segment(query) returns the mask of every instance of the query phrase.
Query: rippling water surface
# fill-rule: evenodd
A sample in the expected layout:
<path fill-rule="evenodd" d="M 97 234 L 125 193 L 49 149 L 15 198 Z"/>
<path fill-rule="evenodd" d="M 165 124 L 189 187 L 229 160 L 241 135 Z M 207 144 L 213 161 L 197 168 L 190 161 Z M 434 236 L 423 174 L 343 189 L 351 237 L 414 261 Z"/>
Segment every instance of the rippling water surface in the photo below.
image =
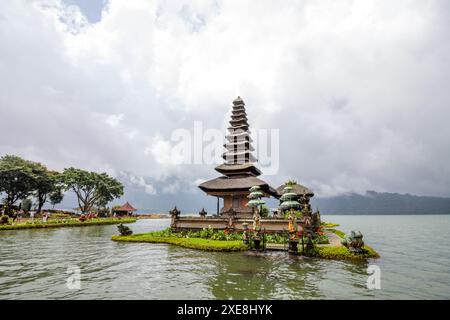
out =
<path fill-rule="evenodd" d="M 342 231 L 361 230 L 365 240 L 381 254 L 382 258 L 364 263 L 356 263 L 293 257 L 282 252 L 255 255 L 250 253 L 212 253 L 186 249 L 164 244 L 128 243 L 118 243 L 110 240 L 111 235 L 116 234 L 116 226 L 93 226 L 76 228 L 6 231 L 0 232 L 0 299 L 200 299 L 342 299 L 346 298 L 379 299 L 405 298 L 410 299 L 450 299 L 450 216 L 437 216 L 328 216 L 323 220 L 340 223 Z M 135 233 L 147 232 L 164 228 L 169 225 L 169 220 L 141 220 L 130 226 Z M 381 270 L 381 290 L 368 290 L 366 286 L 367 275 L 366 271 L 369 264 L 377 264 Z M 78 266 L 81 271 L 81 290 L 71 290 L 67 288 L 68 266 Z"/>

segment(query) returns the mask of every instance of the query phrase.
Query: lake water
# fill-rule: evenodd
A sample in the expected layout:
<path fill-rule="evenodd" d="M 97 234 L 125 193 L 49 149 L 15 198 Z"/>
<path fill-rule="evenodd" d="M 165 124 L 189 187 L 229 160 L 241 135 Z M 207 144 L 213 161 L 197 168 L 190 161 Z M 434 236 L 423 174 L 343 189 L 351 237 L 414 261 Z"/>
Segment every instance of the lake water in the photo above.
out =
<path fill-rule="evenodd" d="M 442 215 L 428 216 L 322 216 L 325 221 L 340 223 L 342 231 L 359 230 L 364 234 L 364 240 L 381 254 L 381 258 L 362 263 L 323 260 L 290 256 L 283 252 L 255 255 L 247 253 L 212 253 L 192 250 L 164 244 L 130 243 L 118 243 L 110 240 L 111 235 L 116 234 L 116 226 L 93 226 L 76 228 L 6 231 L 0 232 L 0 299 L 323 299 L 450 299 L 450 216 Z M 142 220 L 130 225 L 135 233 L 147 232 L 164 228 L 169 225 L 169 220 Z M 371 263 L 379 266 L 381 273 L 381 290 L 367 290 L 367 268 Z M 71 289 L 67 288 L 68 269 L 71 265 L 78 267 L 81 273 L 81 289 Z"/>

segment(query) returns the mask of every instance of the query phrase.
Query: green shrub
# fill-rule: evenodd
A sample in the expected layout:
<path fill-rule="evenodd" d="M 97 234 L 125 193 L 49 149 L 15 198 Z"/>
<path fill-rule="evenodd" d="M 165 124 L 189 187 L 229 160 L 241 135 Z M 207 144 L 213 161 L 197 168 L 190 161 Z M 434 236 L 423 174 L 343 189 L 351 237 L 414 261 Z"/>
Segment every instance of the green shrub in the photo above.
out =
<path fill-rule="evenodd" d="M 265 235 L 267 243 L 270 243 L 283 244 L 288 242 L 288 238 L 287 234 L 281 234 L 275 233 L 277 234 L 267 234 Z"/>
<path fill-rule="evenodd" d="M 70 216 L 70 215 L 62 213 L 51 213 L 50 216 L 52 218 L 69 218 Z"/>
<path fill-rule="evenodd" d="M 132 234 L 132 230 L 128 227 L 124 225 L 121 222 L 117 227 L 119 231 L 122 236 L 128 236 Z"/>
<path fill-rule="evenodd" d="M 23 223 L 12 225 L 0 225 L 0 230 L 32 229 L 43 228 L 66 227 L 73 227 L 95 225 L 102 225 L 124 223 L 132 223 L 136 221 L 136 218 L 124 218 L 120 219 L 116 218 L 97 218 L 95 219 L 91 219 L 84 222 L 81 222 L 76 219 L 68 219 L 58 220 L 52 219 L 45 223 L 39 220 L 35 220 L 35 223 L 30 222 L 30 221 Z"/>
<path fill-rule="evenodd" d="M 5 215 L 1 215 L 0 218 L 0 225 L 4 225 L 9 224 L 9 216 L 4 214 Z"/>
<path fill-rule="evenodd" d="M 367 251 L 363 254 L 358 254 L 350 252 L 348 249 L 342 246 L 334 247 L 315 247 L 313 255 L 320 258 L 338 260 L 351 260 L 356 261 L 361 260 L 365 260 L 369 258 L 379 258 L 379 254 L 372 248 L 366 245 L 362 248 Z"/>
<path fill-rule="evenodd" d="M 303 218 L 302 217 L 302 212 L 298 210 L 295 210 L 294 215 L 299 219 Z M 291 211 L 287 210 L 284 213 L 284 218 L 287 219 L 289 218 L 290 212 Z"/>
<path fill-rule="evenodd" d="M 201 238 L 208 239 L 206 238 L 211 238 L 214 233 L 214 229 L 211 227 L 207 227 L 209 228 L 203 228 L 199 233 L 199 237 Z"/>
<path fill-rule="evenodd" d="M 261 217 L 268 217 L 270 213 L 270 210 L 268 206 L 264 204 L 264 205 L 261 206 L 261 211 L 260 213 Z"/>
<path fill-rule="evenodd" d="M 329 228 L 338 227 L 339 225 L 340 224 L 332 223 L 322 222 L 321 225 L 324 228 Z"/>
<path fill-rule="evenodd" d="M 327 231 L 334 233 L 340 237 L 341 238 L 345 238 L 346 234 L 343 231 L 335 229 L 327 229 Z"/>
<path fill-rule="evenodd" d="M 325 234 L 321 234 L 323 235 L 316 235 L 314 239 L 313 240 L 314 243 L 317 244 L 329 244 L 329 239 L 327 235 Z"/>

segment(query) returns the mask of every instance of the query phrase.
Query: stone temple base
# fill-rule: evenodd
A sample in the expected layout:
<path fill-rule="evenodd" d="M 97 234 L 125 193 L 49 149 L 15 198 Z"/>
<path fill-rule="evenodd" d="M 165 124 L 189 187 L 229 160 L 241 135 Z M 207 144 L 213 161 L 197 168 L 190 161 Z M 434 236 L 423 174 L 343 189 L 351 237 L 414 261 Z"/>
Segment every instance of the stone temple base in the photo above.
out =
<path fill-rule="evenodd" d="M 188 231 L 196 231 L 210 227 L 216 230 L 232 229 L 236 231 L 242 231 L 243 229 L 242 223 L 247 223 L 249 228 L 251 228 L 253 223 L 253 219 L 247 218 L 235 218 L 230 220 L 229 218 L 220 216 L 222 217 L 207 217 L 203 218 L 199 217 L 182 217 L 172 218 L 171 228 L 173 232 Z M 277 233 L 286 232 L 288 228 L 288 220 L 277 218 L 264 218 L 260 220 L 261 230 L 262 230 L 268 233 Z"/>

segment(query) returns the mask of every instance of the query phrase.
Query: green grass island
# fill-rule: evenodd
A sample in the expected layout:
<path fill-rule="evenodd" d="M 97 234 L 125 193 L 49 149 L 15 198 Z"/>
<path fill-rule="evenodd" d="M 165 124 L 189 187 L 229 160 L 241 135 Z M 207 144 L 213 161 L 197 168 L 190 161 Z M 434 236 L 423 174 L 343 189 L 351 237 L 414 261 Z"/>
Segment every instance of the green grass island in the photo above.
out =
<path fill-rule="evenodd" d="M 137 219 L 133 217 L 129 217 L 119 218 L 110 217 L 108 218 L 95 218 L 84 221 L 80 221 L 80 219 L 76 218 L 55 219 L 51 219 L 46 222 L 43 222 L 39 220 L 33 222 L 28 220 L 21 223 L 13 224 L 4 224 L 0 225 L 0 231 L 13 230 L 33 229 L 48 228 L 74 227 L 78 227 L 100 225 L 105 225 L 129 223 L 134 223 Z"/>
<path fill-rule="evenodd" d="M 112 241 L 125 242 L 152 243 L 163 243 L 198 250 L 218 252 L 240 252 L 244 251 L 255 250 L 254 245 L 243 241 L 243 233 L 237 232 L 233 233 L 229 233 L 225 230 L 215 230 L 208 228 L 195 232 L 190 231 L 186 232 L 174 232 L 169 228 L 159 231 L 139 234 L 119 235 L 112 236 Z M 379 258 L 379 254 L 374 249 L 367 245 L 363 245 L 361 253 L 356 253 L 351 251 L 340 242 L 347 237 L 345 233 L 337 229 L 332 229 L 338 224 L 322 224 L 323 228 L 323 235 L 315 240 L 314 248 L 309 252 L 302 252 L 301 248 L 295 253 L 299 255 L 305 254 L 310 257 L 334 260 L 363 261 L 372 258 Z M 266 234 L 264 237 L 264 246 L 257 251 L 263 252 L 278 251 L 288 251 L 289 243 L 289 239 L 288 235 L 278 234 Z M 326 227 L 331 225 L 333 228 Z"/>

